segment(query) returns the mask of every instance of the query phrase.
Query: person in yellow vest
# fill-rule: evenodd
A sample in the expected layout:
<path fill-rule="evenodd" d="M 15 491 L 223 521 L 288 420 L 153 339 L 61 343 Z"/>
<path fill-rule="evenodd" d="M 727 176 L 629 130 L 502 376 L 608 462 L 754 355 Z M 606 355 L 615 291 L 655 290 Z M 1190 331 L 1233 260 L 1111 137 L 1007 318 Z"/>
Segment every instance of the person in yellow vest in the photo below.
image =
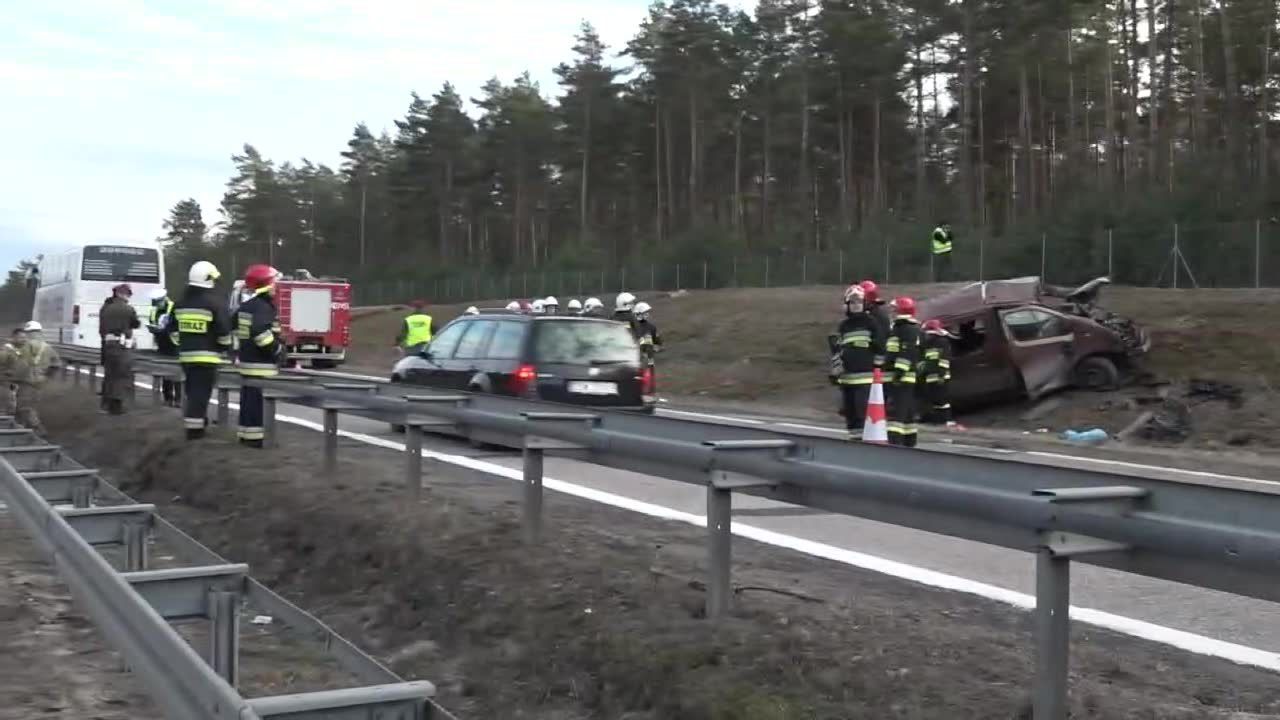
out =
<path fill-rule="evenodd" d="M 411 305 L 413 312 L 404 319 L 396 339 L 396 343 L 406 355 L 420 352 L 425 345 L 432 339 L 432 317 L 424 312 L 426 304 L 421 300 L 415 300 Z"/>
<path fill-rule="evenodd" d="M 934 282 L 942 282 L 950 278 L 951 263 L 954 237 L 949 221 L 943 220 L 935 228 L 931 236 L 932 265 L 934 272 Z"/>

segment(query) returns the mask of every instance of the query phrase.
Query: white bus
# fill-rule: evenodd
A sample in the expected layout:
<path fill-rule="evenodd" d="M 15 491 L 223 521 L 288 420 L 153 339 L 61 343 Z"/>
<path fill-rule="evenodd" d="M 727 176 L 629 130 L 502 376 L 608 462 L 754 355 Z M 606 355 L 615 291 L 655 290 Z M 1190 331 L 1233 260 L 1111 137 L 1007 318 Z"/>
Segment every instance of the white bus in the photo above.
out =
<path fill-rule="evenodd" d="M 33 318 L 43 325 L 45 338 L 50 341 L 87 347 L 100 347 L 99 310 L 116 285 L 127 282 L 132 288 L 132 302 L 143 325 L 133 334 L 138 349 L 154 349 L 153 337 L 145 328 L 150 311 L 150 296 L 153 290 L 165 286 L 163 255 L 156 243 L 114 243 L 87 245 L 70 251 L 46 255 L 39 264 L 39 285 L 36 291 Z"/>

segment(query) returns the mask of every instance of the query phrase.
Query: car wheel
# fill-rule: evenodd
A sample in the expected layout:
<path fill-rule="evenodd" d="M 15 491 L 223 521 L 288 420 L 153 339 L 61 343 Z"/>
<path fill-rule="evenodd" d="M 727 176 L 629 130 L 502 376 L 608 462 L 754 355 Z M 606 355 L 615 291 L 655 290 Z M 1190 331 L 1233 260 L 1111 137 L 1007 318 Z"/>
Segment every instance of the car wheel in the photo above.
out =
<path fill-rule="evenodd" d="M 1077 388 L 1096 390 L 1106 390 L 1115 388 L 1118 384 L 1120 379 L 1120 373 L 1114 362 L 1108 358 L 1099 356 L 1085 358 L 1077 364 L 1074 373 L 1074 383 Z"/>

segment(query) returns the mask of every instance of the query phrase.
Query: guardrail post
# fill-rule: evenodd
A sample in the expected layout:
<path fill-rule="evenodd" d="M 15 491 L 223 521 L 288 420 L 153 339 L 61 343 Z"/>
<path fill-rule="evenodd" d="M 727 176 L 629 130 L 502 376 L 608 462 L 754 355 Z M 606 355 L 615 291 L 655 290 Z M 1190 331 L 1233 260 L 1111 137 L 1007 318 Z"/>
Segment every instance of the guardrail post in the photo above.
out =
<path fill-rule="evenodd" d="M 208 593 L 208 607 L 211 624 L 210 633 L 210 664 L 214 671 L 235 688 L 238 683 L 239 616 L 240 594 L 236 592 L 215 590 Z"/>
<path fill-rule="evenodd" d="M 68 362 L 69 366 L 73 368 L 72 377 L 73 375 L 73 386 L 78 387 L 81 385 L 81 371 L 80 364 L 76 362 Z"/>
<path fill-rule="evenodd" d="M 126 522 L 123 527 L 123 538 L 125 549 L 125 572 L 131 572 L 145 571 L 148 566 L 148 527 L 145 523 L 133 522 Z"/>
<path fill-rule="evenodd" d="M 323 469 L 325 473 L 330 474 L 336 472 L 337 466 L 338 438 L 338 409 L 329 407 L 325 407 L 323 411 L 323 432 L 324 436 Z"/>
<path fill-rule="evenodd" d="M 153 373 L 151 377 L 151 396 L 152 404 L 157 406 L 162 404 L 163 400 L 162 389 L 163 389 L 164 377 L 160 374 Z"/>
<path fill-rule="evenodd" d="M 269 448 L 278 448 L 277 425 L 276 417 L 277 411 L 277 396 L 268 391 L 264 391 L 264 415 L 263 419 L 264 437 L 264 447 Z"/>
<path fill-rule="evenodd" d="M 423 424 L 411 419 L 406 422 L 406 487 L 412 500 L 416 501 L 421 497 L 422 472 Z"/>
<path fill-rule="evenodd" d="M 80 509 L 91 507 L 96 483 L 92 480 L 80 482 L 73 485 L 72 490 L 72 501 L 73 507 Z"/>
<path fill-rule="evenodd" d="M 717 467 L 716 454 L 721 452 L 783 454 L 795 452 L 794 441 L 782 439 L 751 440 L 704 441 L 703 445 L 711 448 L 713 452 L 709 469 L 707 492 L 708 568 L 705 614 L 710 619 L 718 619 L 728 614 L 731 604 L 732 492 L 736 489 L 774 487 L 776 482 L 761 478 L 725 471 Z"/>
<path fill-rule="evenodd" d="M 228 427 L 230 422 L 230 389 L 224 386 L 219 385 L 217 388 L 217 401 L 218 405 L 216 417 L 217 424 L 224 428 Z"/>
<path fill-rule="evenodd" d="M 1066 720 L 1068 714 L 1070 558 L 1088 554 L 1122 553 L 1129 551 L 1129 546 L 1101 539 L 1059 531 L 1050 531 L 1041 534 L 1041 545 L 1036 557 L 1036 599 L 1035 618 L 1036 670 L 1033 706 L 1033 720 Z M 1050 504 L 1108 514 L 1117 514 L 1131 511 L 1135 503 L 1147 495 L 1147 489 L 1129 486 L 1081 487 L 1033 490 L 1033 496 L 1045 498 Z"/>
<path fill-rule="evenodd" d="M 89 364 L 89 390 L 97 390 L 97 376 L 98 366 L 95 364 Z"/>
<path fill-rule="evenodd" d="M 531 545 L 536 544 L 540 541 L 542 526 L 544 451 L 538 448 L 524 447 L 523 452 L 523 526 L 525 542 Z"/>

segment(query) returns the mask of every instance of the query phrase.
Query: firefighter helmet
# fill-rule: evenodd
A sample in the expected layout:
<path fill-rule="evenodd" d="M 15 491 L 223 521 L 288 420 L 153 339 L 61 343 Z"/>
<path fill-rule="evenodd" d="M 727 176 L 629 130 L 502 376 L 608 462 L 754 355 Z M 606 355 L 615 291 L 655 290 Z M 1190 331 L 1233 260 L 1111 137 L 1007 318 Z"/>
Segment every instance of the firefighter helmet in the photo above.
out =
<path fill-rule="evenodd" d="M 595 297 L 591 297 L 586 300 L 583 305 L 583 310 L 585 314 L 589 314 L 604 310 L 604 305 L 602 301 Z"/>
<path fill-rule="evenodd" d="M 546 309 L 544 300 L 540 299 L 534 299 L 530 305 L 530 309 L 533 314 L 544 314 Z"/>
<path fill-rule="evenodd" d="M 476 306 L 471 306 L 466 309 L 465 314 L 471 315 L 475 315 L 479 314 L 479 310 Z"/>
<path fill-rule="evenodd" d="M 583 306 L 582 302 L 575 298 L 568 300 L 567 309 L 572 312 L 581 313 L 583 309 Z"/>
<path fill-rule="evenodd" d="M 521 306 L 520 302 L 513 300 L 506 305 L 505 309 L 509 311 L 517 312 L 521 310 Z"/>
<path fill-rule="evenodd" d="M 622 292 L 617 295 L 615 302 L 615 312 L 631 312 L 636 302 L 636 298 L 631 292 Z"/>
<path fill-rule="evenodd" d="M 281 275 L 280 272 L 270 265 L 262 264 L 256 264 L 250 266 L 246 271 L 244 279 L 246 288 L 253 291 L 257 291 L 272 286 Z"/>
<path fill-rule="evenodd" d="M 634 304 L 633 313 L 637 319 L 646 319 L 652 309 L 650 305 L 646 302 L 641 302 Z"/>
<path fill-rule="evenodd" d="M 213 288 L 216 282 L 220 277 L 220 273 L 216 266 L 211 262 L 202 260 L 193 264 L 189 270 L 188 277 L 188 285 L 203 288 Z"/>
<path fill-rule="evenodd" d="M 879 291 L 878 286 L 873 280 L 867 279 L 858 284 L 864 292 L 865 302 L 874 303 L 879 301 Z"/>
<path fill-rule="evenodd" d="M 916 310 L 916 305 L 913 297 L 896 297 L 893 302 L 896 313 L 901 316 L 905 316 L 914 317 Z"/>

